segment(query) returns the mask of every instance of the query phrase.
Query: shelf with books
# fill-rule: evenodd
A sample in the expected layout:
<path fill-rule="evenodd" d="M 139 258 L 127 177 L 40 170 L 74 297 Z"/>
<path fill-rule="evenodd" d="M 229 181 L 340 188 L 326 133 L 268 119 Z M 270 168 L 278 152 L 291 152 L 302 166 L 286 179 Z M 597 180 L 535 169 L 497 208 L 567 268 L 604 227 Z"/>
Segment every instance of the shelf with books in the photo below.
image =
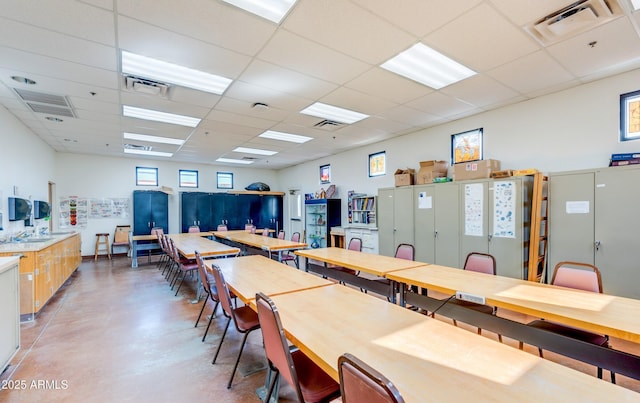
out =
<path fill-rule="evenodd" d="M 349 191 L 348 210 L 349 223 L 373 225 L 376 223 L 376 196 L 373 196 L 360 193 L 356 193 L 353 191 Z"/>

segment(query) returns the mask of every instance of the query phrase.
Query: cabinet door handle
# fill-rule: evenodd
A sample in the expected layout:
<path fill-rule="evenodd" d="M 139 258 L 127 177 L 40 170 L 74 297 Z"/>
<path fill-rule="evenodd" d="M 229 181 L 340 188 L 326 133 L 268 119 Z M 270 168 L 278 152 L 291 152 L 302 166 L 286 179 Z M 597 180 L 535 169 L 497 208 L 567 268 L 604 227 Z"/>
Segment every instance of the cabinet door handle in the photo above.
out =
<path fill-rule="evenodd" d="M 434 232 L 434 238 L 437 238 L 438 236 L 438 232 L 436 229 Z"/>
<path fill-rule="evenodd" d="M 492 240 L 493 235 L 491 234 L 489 234 L 488 237 L 488 241 L 491 242 Z"/>
<path fill-rule="evenodd" d="M 600 247 L 601 243 L 599 240 L 596 240 L 594 243 L 594 244 L 596 251 L 598 251 Z"/>

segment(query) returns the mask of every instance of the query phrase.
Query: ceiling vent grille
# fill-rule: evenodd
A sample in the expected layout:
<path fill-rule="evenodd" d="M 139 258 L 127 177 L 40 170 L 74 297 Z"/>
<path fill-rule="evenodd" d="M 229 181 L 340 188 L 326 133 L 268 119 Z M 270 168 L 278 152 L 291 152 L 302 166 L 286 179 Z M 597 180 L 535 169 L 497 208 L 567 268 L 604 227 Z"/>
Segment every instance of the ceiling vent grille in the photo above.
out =
<path fill-rule="evenodd" d="M 253 161 L 257 160 L 259 159 L 255 157 L 244 156 L 241 158 L 242 160 Z"/>
<path fill-rule="evenodd" d="M 325 119 L 315 124 L 314 127 L 317 128 L 329 131 L 333 131 L 338 129 L 342 127 L 343 125 L 342 123 L 327 119 Z"/>
<path fill-rule="evenodd" d="M 67 97 L 53 94 L 42 93 L 28 90 L 14 88 L 14 90 L 20 98 L 33 112 L 75 118 L 76 116 L 74 111 Z"/>
<path fill-rule="evenodd" d="M 140 145 L 134 144 L 126 143 L 122 146 L 126 149 L 141 150 L 147 151 L 151 151 L 152 150 L 152 146 L 144 145 Z"/>
<path fill-rule="evenodd" d="M 580 33 L 614 19 L 622 15 L 622 11 L 616 0 L 580 0 L 560 10 L 554 12 L 538 20 L 526 28 L 528 32 L 543 44 L 550 44 Z"/>
<path fill-rule="evenodd" d="M 166 97 L 169 89 L 169 85 L 164 83 L 132 76 L 125 76 L 125 87 L 129 90 L 146 94 L 151 95 Z"/>

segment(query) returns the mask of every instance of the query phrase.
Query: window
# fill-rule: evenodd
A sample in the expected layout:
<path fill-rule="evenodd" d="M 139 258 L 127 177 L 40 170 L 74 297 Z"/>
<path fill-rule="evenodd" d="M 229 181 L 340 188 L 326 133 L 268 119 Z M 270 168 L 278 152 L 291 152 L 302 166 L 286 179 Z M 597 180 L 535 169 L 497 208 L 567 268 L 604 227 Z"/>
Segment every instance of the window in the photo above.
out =
<path fill-rule="evenodd" d="M 330 164 L 328 164 L 320 166 L 320 183 L 322 184 L 326 184 L 331 182 L 331 173 Z"/>
<path fill-rule="evenodd" d="M 136 186 L 158 186 L 158 168 L 142 167 L 136 167 Z"/>
<path fill-rule="evenodd" d="M 622 141 L 635 140 L 640 139 L 640 90 L 620 95 L 620 140 Z"/>
<path fill-rule="evenodd" d="M 386 151 L 375 153 L 369 155 L 369 177 L 381 176 L 386 174 Z"/>
<path fill-rule="evenodd" d="M 179 170 L 179 186 L 181 187 L 194 188 L 198 188 L 199 184 L 198 179 L 198 170 Z"/>
<path fill-rule="evenodd" d="M 227 172 L 217 172 L 217 188 L 222 189 L 233 189 L 233 173 Z"/>

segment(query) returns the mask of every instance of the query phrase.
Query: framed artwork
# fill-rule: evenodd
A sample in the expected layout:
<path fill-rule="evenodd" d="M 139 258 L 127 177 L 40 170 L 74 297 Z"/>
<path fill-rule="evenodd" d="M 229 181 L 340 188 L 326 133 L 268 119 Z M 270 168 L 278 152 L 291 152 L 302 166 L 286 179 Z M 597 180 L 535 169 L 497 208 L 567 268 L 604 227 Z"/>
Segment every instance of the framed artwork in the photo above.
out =
<path fill-rule="evenodd" d="M 482 160 L 483 159 L 483 127 L 473 130 L 451 135 L 451 164 Z"/>
<path fill-rule="evenodd" d="M 640 90 L 620 95 L 620 141 L 636 140 L 640 138 Z"/>
<path fill-rule="evenodd" d="M 369 155 L 369 167 L 368 173 L 369 177 L 372 177 L 385 175 L 386 171 L 386 151 L 375 153 Z"/>
<path fill-rule="evenodd" d="M 233 189 L 233 173 L 227 172 L 217 172 L 217 188 L 220 189 Z"/>
<path fill-rule="evenodd" d="M 328 164 L 320 166 L 320 183 L 323 184 L 330 183 L 331 181 L 331 175 L 330 164 Z"/>

